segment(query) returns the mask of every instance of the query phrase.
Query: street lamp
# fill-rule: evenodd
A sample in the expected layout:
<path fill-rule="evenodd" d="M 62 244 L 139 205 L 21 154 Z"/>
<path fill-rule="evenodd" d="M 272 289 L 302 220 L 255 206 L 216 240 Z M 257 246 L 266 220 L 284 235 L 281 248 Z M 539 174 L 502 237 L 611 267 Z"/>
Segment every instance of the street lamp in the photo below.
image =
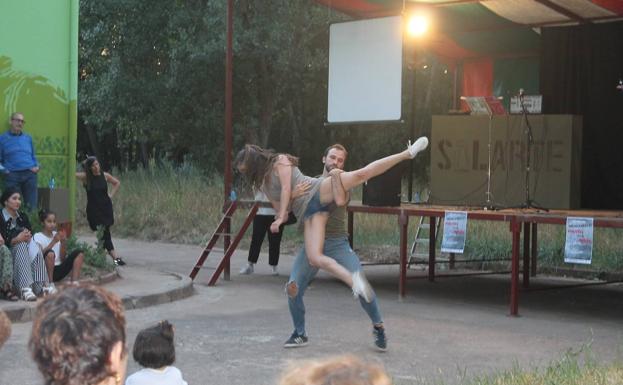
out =
<path fill-rule="evenodd" d="M 411 121 L 412 131 L 411 135 L 413 140 L 415 140 L 416 132 L 416 122 L 415 118 L 416 106 L 416 57 L 415 40 L 421 39 L 427 32 L 429 28 L 429 17 L 425 13 L 419 12 L 415 12 L 407 16 L 405 29 L 407 37 L 409 37 L 413 48 L 412 52 L 413 58 L 413 72 L 411 108 Z M 408 202 L 412 202 L 413 196 L 413 183 L 414 165 L 415 159 L 410 162 L 408 181 Z"/>
<path fill-rule="evenodd" d="M 406 25 L 408 35 L 412 37 L 419 37 L 424 35 L 427 31 L 429 26 L 428 17 L 423 14 L 413 14 L 408 17 L 407 23 L 407 27 Z"/>

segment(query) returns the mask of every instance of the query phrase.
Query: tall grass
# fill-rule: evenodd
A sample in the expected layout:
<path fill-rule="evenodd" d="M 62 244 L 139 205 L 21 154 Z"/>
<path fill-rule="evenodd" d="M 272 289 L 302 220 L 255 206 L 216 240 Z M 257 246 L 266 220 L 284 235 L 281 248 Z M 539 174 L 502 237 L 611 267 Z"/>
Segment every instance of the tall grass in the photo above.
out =
<path fill-rule="evenodd" d="M 608 385 L 623 384 L 623 364 L 620 360 L 607 364 L 598 364 L 590 352 L 580 348 L 579 352 L 568 352 L 560 359 L 552 363 L 542 371 L 535 370 L 525 371 L 517 367 L 505 372 L 490 376 L 480 377 L 466 382 L 471 385 L 539 385 L 543 384 L 562 385 L 584 385 L 588 384 L 601 385 Z"/>
<path fill-rule="evenodd" d="M 156 240 L 186 243 L 196 243 L 202 240 L 207 232 L 213 229 L 221 218 L 223 184 L 219 178 L 208 178 L 194 166 L 187 164 L 176 168 L 170 163 L 157 164 L 151 161 L 147 168 L 140 168 L 117 175 L 121 181 L 120 189 L 113 199 L 115 222 L 112 231 L 114 236 L 129 237 L 147 240 Z M 90 231 L 86 219 L 86 194 L 83 188 L 77 188 L 77 214 L 76 223 L 79 231 Z"/>
<path fill-rule="evenodd" d="M 190 164 L 175 166 L 169 163 L 151 162 L 147 168 L 127 171 L 117 175 L 123 184 L 114 199 L 115 221 L 113 236 L 182 243 L 201 244 L 207 240 L 222 217 L 223 193 L 222 176 L 208 176 L 202 171 Z M 399 238 L 398 218 L 394 216 L 356 213 L 354 241 L 356 250 L 366 259 L 377 261 L 397 261 Z M 510 258 L 511 240 L 508 224 L 497 222 L 469 221 L 464 259 L 491 259 Z M 623 249 L 623 230 L 595 228 L 592 269 L 612 271 L 623 271 L 623 260 L 620 256 Z M 564 265 L 564 226 L 539 225 L 539 266 L 554 267 Z M 292 252 L 302 244 L 302 237 L 296 225 L 286 227 L 282 245 L 283 252 Z M 90 232 L 85 218 L 86 193 L 79 187 L 77 199 L 78 211 L 76 221 L 77 229 L 81 232 Z M 234 230 L 238 228 L 246 214 L 246 210 L 238 210 L 232 221 Z M 409 234 L 413 238 L 419 217 L 409 217 Z M 361 199 L 361 188 L 353 191 L 353 199 Z M 250 236 L 245 236 L 240 247 L 247 247 Z"/>

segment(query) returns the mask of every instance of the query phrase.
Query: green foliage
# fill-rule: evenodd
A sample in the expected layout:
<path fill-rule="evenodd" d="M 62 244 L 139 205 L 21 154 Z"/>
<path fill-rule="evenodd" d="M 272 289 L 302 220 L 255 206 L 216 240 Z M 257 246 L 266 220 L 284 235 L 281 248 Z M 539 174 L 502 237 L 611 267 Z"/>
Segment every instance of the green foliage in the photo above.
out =
<path fill-rule="evenodd" d="M 86 266 L 83 267 L 84 272 L 87 276 L 94 269 L 99 269 L 107 271 L 112 271 L 114 267 L 111 262 L 109 262 L 106 256 L 106 252 L 99 241 L 96 247 L 95 247 L 85 242 L 78 240 L 76 236 L 73 233 L 67 240 L 66 249 L 68 254 L 74 250 L 82 250 L 84 253 Z M 99 234 L 97 239 L 101 239 L 101 234 Z"/>
<path fill-rule="evenodd" d="M 223 156 L 225 12 L 225 2 L 204 1 L 136 0 L 82 0 L 80 20 L 80 109 L 79 151 L 92 153 L 98 149 L 107 162 L 122 168 L 150 158 L 166 158 L 180 163 L 191 158 L 207 170 L 220 169 Z M 249 141 L 296 154 L 306 148 L 309 141 L 317 143 L 317 134 L 325 118 L 328 23 L 344 19 L 340 14 L 328 12 L 326 8 L 305 0 L 270 1 L 240 0 L 235 3 L 234 80 L 235 148 Z M 317 144 L 319 152 L 328 143 L 323 141 Z"/>
<path fill-rule="evenodd" d="M 577 351 L 570 350 L 561 358 L 551 363 L 543 370 L 523 370 L 517 366 L 508 371 L 493 375 L 474 379 L 464 382 L 473 385 L 538 385 L 542 384 L 563 385 L 580 385 L 589 384 L 602 385 L 619 384 L 623 382 L 623 365 L 620 360 L 606 364 L 600 364 L 595 360 L 589 348 L 582 348 Z"/>
<path fill-rule="evenodd" d="M 200 169 L 188 163 L 177 166 L 170 162 L 162 162 L 159 166 L 155 161 L 151 161 L 146 168 L 128 171 L 119 176 L 121 181 L 121 188 L 112 200 L 115 213 L 115 223 L 112 229 L 113 237 L 118 236 L 134 237 L 143 239 L 194 243 L 201 242 L 220 220 L 223 197 L 223 184 L 220 178 L 207 178 Z M 86 221 L 86 194 L 83 189 L 78 189 L 77 206 L 77 226 L 85 231 L 88 227 Z"/>

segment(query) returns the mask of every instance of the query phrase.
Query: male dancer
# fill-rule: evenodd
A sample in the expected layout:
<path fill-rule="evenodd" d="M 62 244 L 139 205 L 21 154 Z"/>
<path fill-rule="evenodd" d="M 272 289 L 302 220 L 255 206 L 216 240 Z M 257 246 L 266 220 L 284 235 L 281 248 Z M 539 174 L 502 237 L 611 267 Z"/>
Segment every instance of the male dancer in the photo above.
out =
<path fill-rule="evenodd" d="M 307 345 L 308 339 L 305 329 L 305 307 L 303 301 L 303 297 L 308 285 L 317 273 L 318 269 L 311 266 L 308 261 L 303 246 L 295 260 L 286 289 L 289 307 L 294 326 L 294 332 L 284 345 L 285 348 L 299 347 Z M 327 256 L 334 259 L 341 265 L 351 272 L 362 270 L 359 258 L 351 248 L 348 239 L 348 233 L 345 226 L 346 206 L 336 208 L 330 215 L 326 227 L 325 239 L 323 253 Z M 370 303 L 359 297 L 361 305 L 371 319 L 373 326 L 374 345 L 381 351 L 387 350 L 387 341 L 381 315 L 376 296 Z M 347 156 L 347 150 L 340 144 L 334 144 L 326 149 L 322 161 L 324 165 L 323 172 L 323 177 L 327 177 L 330 171 L 336 168 L 342 170 Z M 295 193 L 300 193 L 301 187 L 297 186 Z"/>

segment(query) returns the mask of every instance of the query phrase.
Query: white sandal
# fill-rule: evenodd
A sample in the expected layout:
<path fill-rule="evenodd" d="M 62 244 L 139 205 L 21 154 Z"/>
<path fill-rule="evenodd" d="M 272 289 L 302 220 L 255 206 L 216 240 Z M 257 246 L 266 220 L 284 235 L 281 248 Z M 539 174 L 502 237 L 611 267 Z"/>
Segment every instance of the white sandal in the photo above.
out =
<path fill-rule="evenodd" d="M 30 287 L 26 287 L 21 290 L 21 294 L 22 298 L 24 301 L 33 302 L 37 300 L 37 298 Z"/>
<path fill-rule="evenodd" d="M 50 295 L 52 295 L 58 292 L 57 288 L 56 288 L 54 283 L 47 284 L 49 285 L 43 287 L 43 293 L 45 296 Z"/>

